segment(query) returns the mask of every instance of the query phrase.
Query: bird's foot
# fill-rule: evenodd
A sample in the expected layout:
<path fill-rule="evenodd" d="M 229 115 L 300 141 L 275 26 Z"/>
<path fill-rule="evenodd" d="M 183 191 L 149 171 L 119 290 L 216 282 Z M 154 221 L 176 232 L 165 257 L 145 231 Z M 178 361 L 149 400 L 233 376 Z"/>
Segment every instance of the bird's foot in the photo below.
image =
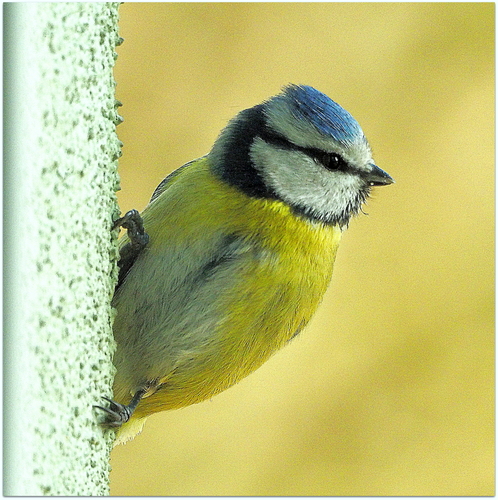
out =
<path fill-rule="evenodd" d="M 114 223 L 112 229 L 116 229 L 120 227 L 127 229 L 127 233 L 131 243 L 134 252 L 138 252 L 146 246 L 149 240 L 149 236 L 145 231 L 142 218 L 136 209 L 132 209 L 126 213 L 123 217 L 118 218 Z"/>
<path fill-rule="evenodd" d="M 124 405 L 116 402 L 108 398 L 103 396 L 103 399 L 109 403 L 109 406 L 107 407 L 96 405 L 94 407 L 104 412 L 104 421 L 100 423 L 104 427 L 111 428 L 115 428 L 119 427 L 130 419 L 133 412 L 136 407 L 136 403 L 134 406 L 132 404 L 128 405 Z"/>

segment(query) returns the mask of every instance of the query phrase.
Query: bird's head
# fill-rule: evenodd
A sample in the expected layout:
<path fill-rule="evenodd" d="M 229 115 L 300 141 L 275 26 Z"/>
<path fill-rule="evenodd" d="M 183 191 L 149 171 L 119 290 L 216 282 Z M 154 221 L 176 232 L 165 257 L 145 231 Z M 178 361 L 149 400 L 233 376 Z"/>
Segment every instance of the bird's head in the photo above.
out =
<path fill-rule="evenodd" d="M 357 214 L 370 193 L 371 187 L 391 184 L 394 179 L 374 164 L 370 148 L 361 128 L 353 116 L 324 94 L 309 86 L 288 85 L 281 93 L 258 105 L 240 112 L 221 133 L 209 155 L 214 171 L 227 182 L 240 188 L 248 195 L 278 199 L 289 205 L 298 213 L 310 219 L 345 227 L 353 215 Z"/>

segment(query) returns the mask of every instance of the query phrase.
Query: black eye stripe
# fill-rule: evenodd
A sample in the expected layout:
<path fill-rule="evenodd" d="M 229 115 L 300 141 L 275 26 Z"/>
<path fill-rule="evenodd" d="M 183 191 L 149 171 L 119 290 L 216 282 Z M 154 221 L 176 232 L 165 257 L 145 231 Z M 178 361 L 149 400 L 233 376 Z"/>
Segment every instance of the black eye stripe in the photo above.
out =
<path fill-rule="evenodd" d="M 319 149 L 302 147 L 295 144 L 278 134 L 266 130 L 258 134 L 260 138 L 267 142 L 283 149 L 300 151 L 322 164 L 326 168 L 330 170 L 339 170 L 343 171 L 350 170 L 350 168 L 346 161 L 338 154 L 334 153 L 329 153 Z"/>
<path fill-rule="evenodd" d="M 333 153 L 329 153 L 321 151 L 317 151 L 316 156 L 312 155 L 314 159 L 321 163 L 323 166 L 329 170 L 335 170 L 346 171 L 351 169 L 347 163 L 340 155 Z"/>

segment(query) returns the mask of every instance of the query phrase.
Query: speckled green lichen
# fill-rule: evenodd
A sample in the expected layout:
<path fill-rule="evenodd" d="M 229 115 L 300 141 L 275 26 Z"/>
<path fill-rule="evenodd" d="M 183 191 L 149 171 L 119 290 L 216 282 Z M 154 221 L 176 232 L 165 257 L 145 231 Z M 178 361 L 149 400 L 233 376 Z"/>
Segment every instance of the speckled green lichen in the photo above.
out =
<path fill-rule="evenodd" d="M 8 424 L 6 446 L 6 493 L 21 495 L 107 495 L 111 433 L 104 434 L 97 423 L 98 416 L 91 405 L 100 403 L 102 394 L 110 395 L 114 371 L 111 361 L 113 351 L 111 298 L 116 278 L 116 235 L 111 233 L 112 221 L 118 214 L 115 192 L 118 187 L 117 162 L 121 147 L 114 128 L 121 120 L 116 110 L 113 71 L 116 45 L 121 42 L 117 29 L 119 3 L 34 3 L 13 5 L 4 12 L 14 28 L 6 34 L 7 42 L 20 57 L 11 55 L 12 73 L 7 82 L 13 88 L 5 108 L 12 125 L 7 132 L 6 151 L 7 232 L 10 236 L 6 251 L 10 289 L 7 302 L 9 316 L 6 335 Z"/>

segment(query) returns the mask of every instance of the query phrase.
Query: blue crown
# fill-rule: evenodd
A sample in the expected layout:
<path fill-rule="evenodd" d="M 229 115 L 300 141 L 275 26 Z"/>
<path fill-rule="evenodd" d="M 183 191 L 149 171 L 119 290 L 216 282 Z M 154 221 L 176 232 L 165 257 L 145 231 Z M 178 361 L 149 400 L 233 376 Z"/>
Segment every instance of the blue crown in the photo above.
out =
<path fill-rule="evenodd" d="M 363 137 L 363 133 L 361 128 L 358 123 L 351 114 L 327 96 L 312 87 L 291 84 L 283 88 L 283 92 L 279 97 L 284 98 L 290 105 L 292 113 L 299 119 L 310 122 L 320 133 L 331 136 L 337 141 L 343 143 L 350 143 L 358 140 L 358 136 Z"/>

